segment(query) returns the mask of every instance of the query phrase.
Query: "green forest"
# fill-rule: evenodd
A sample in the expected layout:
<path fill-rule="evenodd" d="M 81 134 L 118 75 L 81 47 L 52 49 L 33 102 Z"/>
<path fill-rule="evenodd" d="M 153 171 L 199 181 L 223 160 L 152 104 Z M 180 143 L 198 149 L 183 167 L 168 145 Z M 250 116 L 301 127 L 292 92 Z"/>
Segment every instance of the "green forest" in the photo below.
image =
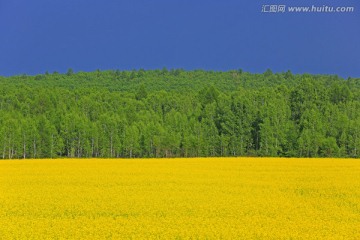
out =
<path fill-rule="evenodd" d="M 170 69 L 165 68 L 160 70 L 141 70 L 123 71 L 115 70 L 87 72 L 74 72 L 71 68 L 64 74 L 48 72 L 34 76 L 23 75 L 6 77 L 0 77 L 0 159 L 55 158 L 71 157 L 86 158 L 96 157 L 103 158 L 193 157 L 228 156 L 328 157 L 360 157 L 360 79 L 352 78 L 344 79 L 335 75 L 292 74 L 291 71 L 276 73 L 269 70 L 261 74 L 248 73 L 241 70 L 217 71 Z"/>

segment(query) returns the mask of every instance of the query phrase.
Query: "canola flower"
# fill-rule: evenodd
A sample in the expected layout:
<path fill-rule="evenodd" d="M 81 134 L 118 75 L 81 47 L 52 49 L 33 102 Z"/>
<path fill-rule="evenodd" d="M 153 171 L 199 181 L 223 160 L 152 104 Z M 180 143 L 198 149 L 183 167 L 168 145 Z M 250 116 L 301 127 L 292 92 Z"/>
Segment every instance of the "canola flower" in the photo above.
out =
<path fill-rule="evenodd" d="M 46 160 L 22 160 L 0 161 L 0 239 L 360 239 L 360 161 L 355 159 L 297 159 L 275 158 L 191 158 L 189 159 L 76 159 Z"/>

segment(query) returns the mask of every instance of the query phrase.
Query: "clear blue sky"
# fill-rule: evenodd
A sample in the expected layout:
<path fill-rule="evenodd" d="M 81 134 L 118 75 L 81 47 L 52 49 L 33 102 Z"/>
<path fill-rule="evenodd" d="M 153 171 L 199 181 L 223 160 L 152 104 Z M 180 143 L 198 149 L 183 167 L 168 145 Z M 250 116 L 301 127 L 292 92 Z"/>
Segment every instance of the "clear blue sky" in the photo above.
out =
<path fill-rule="evenodd" d="M 311 0 L 163 0 L 13 0 L 0 0 L 0 75 L 5 76 L 27 73 L 31 75 L 50 71 L 66 72 L 69 67 L 76 71 L 86 71 L 114 69 L 126 70 L 142 68 L 146 69 L 173 68 L 216 70 L 242 69 L 251 72 L 263 72 L 268 68 L 278 72 L 290 70 L 295 73 L 334 74 L 344 77 L 360 77 L 360 2 L 356 0 Z M 261 13 L 262 5 L 283 4 L 287 6 L 354 6 L 356 11 L 349 13 Z"/>

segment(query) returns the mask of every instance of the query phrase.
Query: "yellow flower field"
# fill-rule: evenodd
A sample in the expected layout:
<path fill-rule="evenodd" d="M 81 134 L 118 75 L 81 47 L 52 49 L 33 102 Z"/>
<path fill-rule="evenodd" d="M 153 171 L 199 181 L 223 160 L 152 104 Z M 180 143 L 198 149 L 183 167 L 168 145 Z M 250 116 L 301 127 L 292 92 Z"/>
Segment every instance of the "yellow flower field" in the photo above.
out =
<path fill-rule="evenodd" d="M 192 158 L 188 159 L 92 159 L 40 160 L 20 160 L 0 161 L 0 239 L 360 239 L 360 160 L 350 159 L 297 159 L 275 158 Z"/>

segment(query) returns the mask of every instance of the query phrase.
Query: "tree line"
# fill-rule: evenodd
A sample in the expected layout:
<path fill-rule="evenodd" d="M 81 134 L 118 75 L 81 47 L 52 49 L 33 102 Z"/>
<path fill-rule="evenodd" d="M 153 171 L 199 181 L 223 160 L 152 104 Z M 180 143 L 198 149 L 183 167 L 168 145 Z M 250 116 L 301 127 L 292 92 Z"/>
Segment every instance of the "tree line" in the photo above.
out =
<path fill-rule="evenodd" d="M 197 70 L 187 71 L 181 69 L 169 70 L 98 71 L 86 73 L 82 72 L 75 73 L 70 69 L 66 74 L 50 73 L 33 76 L 24 75 L 7 77 L 0 77 L 0 159 L 26 158 L 93 157 L 113 158 L 231 156 L 331 157 L 360 157 L 360 79 L 353 78 L 343 79 L 337 76 L 283 73 L 273 73 L 270 69 L 262 74 L 253 74 L 237 70 L 222 72 Z"/>

